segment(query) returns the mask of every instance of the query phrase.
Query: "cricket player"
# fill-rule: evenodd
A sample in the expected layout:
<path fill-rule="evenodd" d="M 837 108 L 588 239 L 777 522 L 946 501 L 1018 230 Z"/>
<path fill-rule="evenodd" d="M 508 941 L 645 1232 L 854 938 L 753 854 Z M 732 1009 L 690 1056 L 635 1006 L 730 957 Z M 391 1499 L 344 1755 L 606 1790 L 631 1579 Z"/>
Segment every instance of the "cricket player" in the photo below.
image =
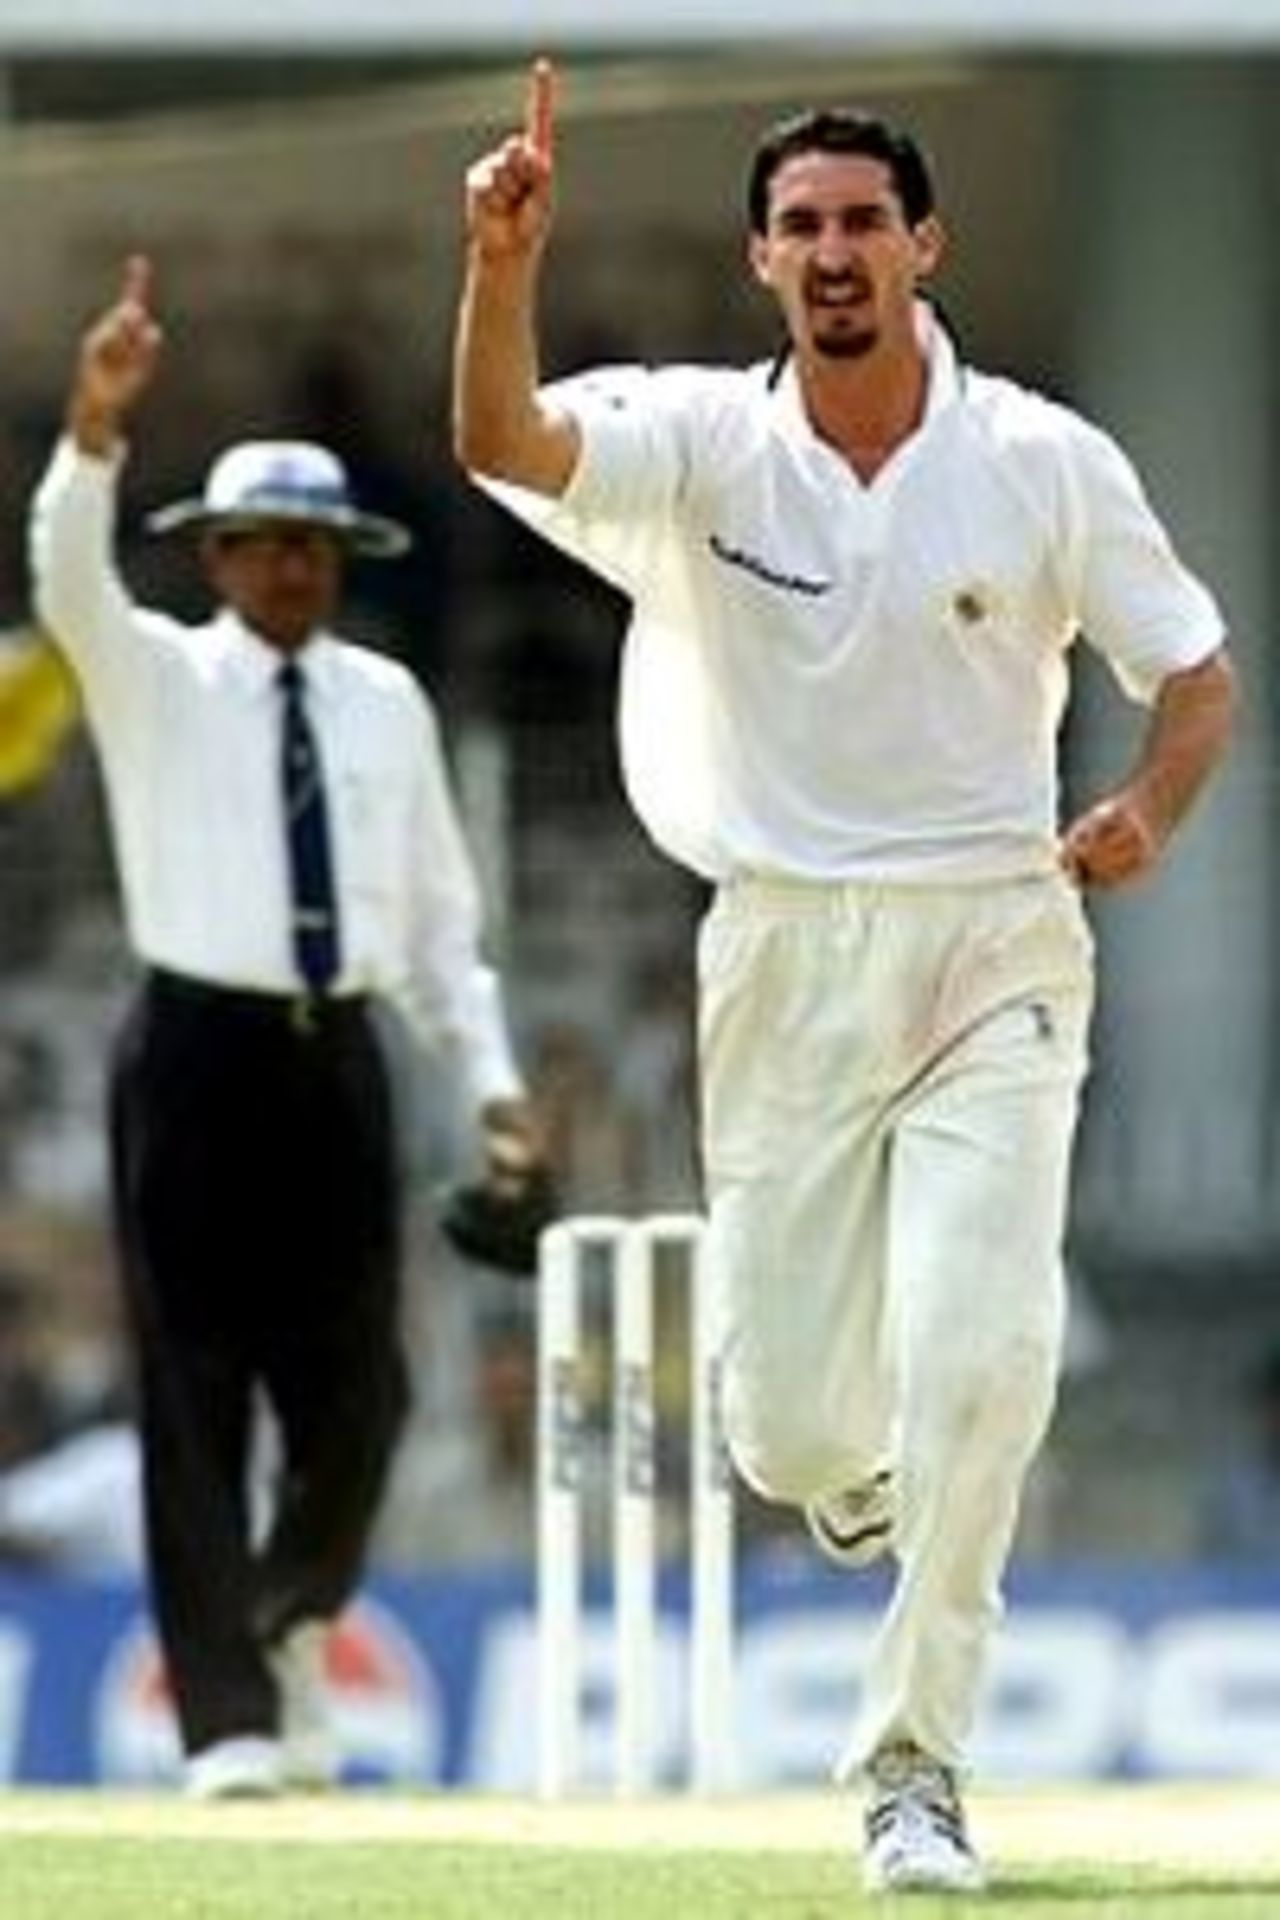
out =
<path fill-rule="evenodd" d="M 622 669 L 622 755 L 633 802 L 658 844 L 716 886 L 699 947 L 702 1130 L 713 1252 L 727 1297 L 727 1431 L 737 1468 L 765 1496 L 802 1507 L 819 1546 L 850 1567 L 891 1552 L 898 1568 L 842 1774 L 867 1777 L 864 1874 L 870 1888 L 971 1892 L 984 1883 L 958 1790 L 1023 1480 L 1050 1418 L 1064 1321 L 1061 1246 L 1093 988 L 1093 957 L 1081 892 L 1148 878 L 1229 741 L 1234 682 L 1215 601 L 1177 558 L 1126 457 L 1106 434 L 1060 404 L 967 366 L 923 292 L 946 245 L 927 162 L 911 136 L 855 111 L 808 112 L 764 134 L 747 188 L 749 270 L 776 305 L 786 345 L 768 366 L 601 370 L 540 387 L 534 308 L 553 218 L 554 74 L 534 67 L 525 127 L 473 164 L 466 179 L 466 271 L 456 338 L 457 454 L 523 518 L 629 595 L 633 609 Z M 1073 646 L 1083 633 L 1148 715 L 1130 771 L 1059 830 L 1056 746 Z"/>

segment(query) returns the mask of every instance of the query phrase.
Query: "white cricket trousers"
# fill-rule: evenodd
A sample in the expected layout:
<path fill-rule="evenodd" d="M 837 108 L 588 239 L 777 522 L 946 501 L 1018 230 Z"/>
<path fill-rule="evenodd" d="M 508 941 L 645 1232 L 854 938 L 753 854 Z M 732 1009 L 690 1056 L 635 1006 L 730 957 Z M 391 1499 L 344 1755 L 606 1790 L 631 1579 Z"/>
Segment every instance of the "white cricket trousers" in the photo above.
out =
<path fill-rule="evenodd" d="M 726 1421 L 730 1450 L 743 1477 L 767 1498 L 800 1504 L 857 1485 L 885 1466 L 894 1473 L 896 1584 L 872 1652 L 855 1730 L 839 1771 L 850 1775 L 883 1743 L 909 1739 L 946 1764 L 963 1765 L 1024 1479 L 1053 1408 L 1065 1310 L 1061 1255 L 1071 1153 L 1093 993 L 1093 944 L 1075 888 L 1057 875 L 975 886 L 913 886 L 746 879 L 722 887 L 701 929 L 699 949 L 703 1133 L 713 1252 L 726 1312 Z"/>

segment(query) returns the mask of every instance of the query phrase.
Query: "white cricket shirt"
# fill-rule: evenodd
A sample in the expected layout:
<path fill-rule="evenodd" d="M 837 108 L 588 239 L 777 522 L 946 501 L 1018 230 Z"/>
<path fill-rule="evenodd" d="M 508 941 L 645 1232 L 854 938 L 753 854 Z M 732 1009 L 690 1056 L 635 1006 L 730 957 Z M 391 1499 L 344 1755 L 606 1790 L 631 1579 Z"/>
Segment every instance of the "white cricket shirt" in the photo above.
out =
<path fill-rule="evenodd" d="M 831 880 L 982 880 L 1035 874 L 1056 866 L 1057 735 L 1067 695 L 1069 647 L 1082 631 L 1135 698 L 1148 701 L 1168 672 L 1198 663 L 1222 643 L 1223 625 L 1211 597 L 1178 561 L 1127 460 L 1110 438 L 1074 413 L 1010 382 L 959 369 L 945 334 L 931 329 L 928 409 L 920 427 L 868 485 L 809 427 L 791 371 L 771 387 L 767 369 L 600 369 L 548 387 L 547 396 L 582 424 L 582 457 L 559 501 L 491 485 L 503 503 L 626 593 L 634 604 L 623 661 L 620 723 L 624 772 L 634 806 L 661 847 L 710 879 L 761 871 Z"/>
<path fill-rule="evenodd" d="M 188 626 L 132 603 L 112 560 L 117 464 L 85 457 L 66 439 L 58 447 L 34 499 L 31 545 L 37 614 L 76 670 L 103 769 L 130 940 L 144 962 L 226 987 L 291 994 L 299 989 L 289 930 L 289 887 L 279 779 L 280 656 L 226 609 L 206 625 Z M 496 978 L 479 956 L 479 893 L 454 811 L 435 713 L 411 675 L 398 664 L 327 634 L 318 636 L 299 654 L 324 767 L 342 934 L 340 993 L 371 992 L 395 999 L 428 1046 L 441 1052 L 475 1104 L 519 1090 Z"/>

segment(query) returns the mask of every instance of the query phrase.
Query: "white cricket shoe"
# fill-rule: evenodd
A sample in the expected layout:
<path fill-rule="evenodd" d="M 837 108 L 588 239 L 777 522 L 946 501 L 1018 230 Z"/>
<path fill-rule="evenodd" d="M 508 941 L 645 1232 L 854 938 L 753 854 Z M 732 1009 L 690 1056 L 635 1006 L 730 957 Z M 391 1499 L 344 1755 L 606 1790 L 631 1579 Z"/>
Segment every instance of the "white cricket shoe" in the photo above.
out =
<path fill-rule="evenodd" d="M 309 1620 L 293 1628 L 268 1654 L 279 1692 L 281 1740 L 281 1781 L 285 1787 L 304 1790 L 323 1790 L 336 1785 L 340 1771 L 340 1752 L 325 1675 L 325 1648 L 329 1623 Z"/>
<path fill-rule="evenodd" d="M 870 1566 L 891 1552 L 895 1508 L 893 1475 L 885 1468 L 858 1486 L 810 1501 L 803 1510 L 810 1533 L 823 1554 L 838 1565 L 855 1570 Z"/>
<path fill-rule="evenodd" d="M 968 1838 L 964 1814 L 954 1772 L 912 1744 L 904 1742 L 882 1748 L 869 1762 L 871 1793 L 866 1813 L 863 1864 L 864 1887 L 871 1892 L 975 1893 L 984 1889 L 985 1877 L 982 1865 Z"/>
<path fill-rule="evenodd" d="M 267 1736 L 245 1735 L 217 1741 L 189 1756 L 185 1763 L 185 1790 L 188 1797 L 202 1801 L 274 1798 L 281 1790 L 281 1752 L 279 1742 Z"/>

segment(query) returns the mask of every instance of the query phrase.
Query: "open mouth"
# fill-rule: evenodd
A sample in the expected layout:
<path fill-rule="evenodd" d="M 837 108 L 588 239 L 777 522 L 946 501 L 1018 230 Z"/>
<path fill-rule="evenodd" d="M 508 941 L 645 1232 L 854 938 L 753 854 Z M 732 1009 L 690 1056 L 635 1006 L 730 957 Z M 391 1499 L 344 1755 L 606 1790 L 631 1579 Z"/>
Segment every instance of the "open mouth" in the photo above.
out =
<path fill-rule="evenodd" d="M 806 290 L 809 305 L 816 310 L 831 312 L 851 312 L 863 307 L 870 297 L 870 288 L 863 283 L 842 278 L 838 280 L 812 280 Z"/>

